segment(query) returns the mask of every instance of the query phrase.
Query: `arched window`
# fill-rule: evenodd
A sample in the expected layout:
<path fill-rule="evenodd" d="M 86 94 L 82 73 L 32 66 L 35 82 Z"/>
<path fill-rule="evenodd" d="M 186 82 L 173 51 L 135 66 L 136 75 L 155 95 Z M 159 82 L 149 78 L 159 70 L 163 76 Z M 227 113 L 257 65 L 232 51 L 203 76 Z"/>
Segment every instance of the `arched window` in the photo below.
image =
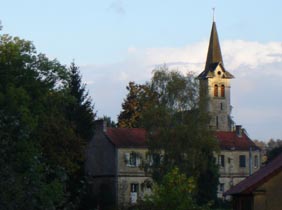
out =
<path fill-rule="evenodd" d="M 221 85 L 221 97 L 225 97 L 225 86 L 223 85 Z"/>
<path fill-rule="evenodd" d="M 218 97 L 218 85 L 215 85 L 214 88 L 214 96 L 217 97 Z"/>

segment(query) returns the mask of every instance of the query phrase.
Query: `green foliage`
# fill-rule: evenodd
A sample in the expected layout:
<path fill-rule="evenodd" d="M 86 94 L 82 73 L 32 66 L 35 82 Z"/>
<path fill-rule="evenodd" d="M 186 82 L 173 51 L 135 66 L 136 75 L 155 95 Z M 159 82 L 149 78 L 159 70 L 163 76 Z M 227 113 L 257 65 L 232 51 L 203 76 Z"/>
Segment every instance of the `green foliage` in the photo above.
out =
<path fill-rule="evenodd" d="M 111 118 L 107 116 L 102 116 L 104 117 L 99 119 L 99 120 L 103 119 L 106 123 L 106 126 L 112 128 L 118 127 L 117 126 L 117 124 L 112 120 L 111 119 Z"/>
<path fill-rule="evenodd" d="M 144 203 L 141 203 L 138 209 L 164 210 L 172 210 L 170 209 L 179 210 L 206 210 L 210 209 L 209 206 L 202 206 L 198 205 L 193 196 L 196 186 L 195 180 L 191 177 L 188 178 L 185 174 L 181 173 L 177 167 L 175 167 L 164 176 L 160 184 L 155 185 L 153 190 L 153 194 L 146 199 Z"/>
<path fill-rule="evenodd" d="M 282 145 L 275 147 L 272 149 L 268 151 L 267 152 L 267 162 L 270 162 L 271 161 L 281 154 L 282 154 Z"/>
<path fill-rule="evenodd" d="M 137 128 L 141 126 L 140 121 L 145 110 L 149 107 L 151 103 L 154 98 L 154 92 L 150 91 L 149 87 L 146 85 L 140 85 L 136 84 L 133 82 L 129 82 L 129 84 L 126 88 L 129 92 L 127 96 L 122 105 L 123 112 L 122 110 L 120 114 L 119 113 L 118 120 L 118 127 L 129 128 Z"/>
<path fill-rule="evenodd" d="M 79 69 L 75 64 L 76 63 L 72 62 L 69 69 L 69 75 L 68 86 L 72 100 L 68 107 L 69 111 L 69 116 L 70 120 L 75 122 L 76 128 L 75 126 L 76 133 L 80 135 L 79 136 L 87 141 L 88 141 L 93 137 L 94 131 L 94 122 L 96 115 L 93 110 L 94 110 L 94 106 L 92 105 L 92 101 L 88 94 L 88 93 L 85 88 L 85 84 L 82 84 Z"/>
<path fill-rule="evenodd" d="M 148 140 L 151 154 L 159 154 L 161 161 L 154 164 L 152 168 L 153 178 L 158 182 L 163 179 L 161 178 L 176 166 L 178 167 L 180 171 L 188 176 L 194 177 L 197 184 L 195 196 L 200 203 L 206 203 L 211 200 L 216 199 L 217 186 L 218 182 L 218 170 L 213 157 L 213 152 L 218 151 L 218 143 L 214 137 L 213 132 L 208 129 L 208 122 L 209 118 L 207 114 L 200 109 L 199 104 L 198 83 L 192 73 L 185 76 L 176 71 L 170 71 L 165 66 L 155 70 L 151 82 L 147 84 L 157 98 L 152 105 L 147 107 L 142 114 L 141 122 L 142 126 L 146 128 L 148 132 Z"/>
<path fill-rule="evenodd" d="M 0 153 L 1 157 L 0 162 L 0 209 L 12 210 L 17 209 L 29 210 L 38 209 L 77 209 L 79 205 L 79 192 L 83 190 L 81 172 L 83 168 L 84 151 L 85 141 L 83 141 L 84 134 L 77 130 L 79 122 L 70 119 L 69 108 L 74 100 L 68 88 L 70 74 L 65 67 L 56 60 L 49 60 L 44 54 L 37 54 L 34 46 L 29 42 L 16 37 L 14 38 L 3 34 L 0 38 Z M 85 105 L 84 101 L 81 105 Z"/>

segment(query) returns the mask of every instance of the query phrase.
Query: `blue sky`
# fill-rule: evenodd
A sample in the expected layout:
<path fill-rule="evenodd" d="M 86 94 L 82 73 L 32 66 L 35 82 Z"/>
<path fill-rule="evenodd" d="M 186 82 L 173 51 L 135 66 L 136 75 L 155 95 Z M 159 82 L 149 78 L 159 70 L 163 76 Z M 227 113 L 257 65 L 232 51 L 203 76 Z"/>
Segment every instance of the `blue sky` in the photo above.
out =
<path fill-rule="evenodd" d="M 46 1 L 32 0 L 19 1 L 13 0 L 5 1 L 1 0 L 0 17 L 3 27 L 2 33 L 6 33 L 33 41 L 38 52 L 46 53 L 49 58 L 56 58 L 62 63 L 68 65 L 74 58 L 81 71 L 94 102 L 99 116 L 107 115 L 115 119 L 121 109 L 121 104 L 126 94 L 126 85 L 132 80 L 141 83 L 149 79 L 155 66 L 165 63 L 171 68 L 175 68 L 182 72 L 192 71 L 198 74 L 204 67 L 212 20 L 212 8 L 216 7 L 215 17 L 221 45 L 225 67 L 236 77 L 232 82 L 232 89 L 231 101 L 233 108 L 232 115 L 237 124 L 242 124 L 247 130 L 251 138 L 263 140 L 282 138 L 282 81 L 282 0 L 217 1 L 200 0 L 196 1 L 182 0 L 171 1 L 165 0 L 82 0 L 78 1 L 70 0 L 50 0 Z"/>

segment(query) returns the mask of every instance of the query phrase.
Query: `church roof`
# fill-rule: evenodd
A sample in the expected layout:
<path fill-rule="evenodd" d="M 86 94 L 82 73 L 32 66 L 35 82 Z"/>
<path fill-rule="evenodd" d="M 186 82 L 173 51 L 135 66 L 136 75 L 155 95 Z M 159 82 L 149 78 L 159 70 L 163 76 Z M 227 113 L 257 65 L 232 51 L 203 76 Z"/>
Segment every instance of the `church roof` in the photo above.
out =
<path fill-rule="evenodd" d="M 242 150 L 249 151 L 250 147 L 251 148 L 254 150 L 260 150 L 260 148 L 256 146 L 254 142 L 247 136 L 245 132 L 242 131 L 242 133 L 239 137 L 235 131 L 217 131 L 215 134 L 217 139 L 218 139 L 220 147 L 223 150 Z"/>
<path fill-rule="evenodd" d="M 203 72 L 197 77 L 200 79 L 204 79 L 215 76 L 214 75 L 214 71 L 218 65 L 221 65 L 222 69 L 223 70 L 225 74 L 225 78 L 233 78 L 233 75 L 226 71 L 223 64 L 223 60 L 220 45 L 218 35 L 215 22 L 213 22 L 211 31 L 209 45 L 206 62 L 205 68 Z"/>
<path fill-rule="evenodd" d="M 107 128 L 105 135 L 106 133 L 106 135 L 115 146 L 119 148 L 147 148 L 146 139 L 146 133 L 145 129 L 139 128 Z"/>
<path fill-rule="evenodd" d="M 211 78 L 215 76 L 215 71 L 218 66 L 220 66 L 223 71 L 222 79 L 223 78 L 234 78 L 234 76 L 232 74 L 225 70 L 224 66 L 219 62 L 215 62 L 217 63 L 213 63 L 209 65 L 209 70 L 206 71 L 206 70 L 201 73 L 198 77 L 198 78 L 202 79 Z"/>
<path fill-rule="evenodd" d="M 223 64 L 223 62 L 220 45 L 217 31 L 215 22 L 213 22 L 211 32 L 209 44 L 209 46 L 206 63 L 205 70 L 209 69 L 210 64 L 216 63 L 220 63 L 219 62 Z"/>
<path fill-rule="evenodd" d="M 239 183 L 223 194 L 227 195 L 246 194 L 252 193 L 251 192 L 257 188 L 282 171 L 282 154 L 280 154 L 280 155 L 256 172 Z"/>

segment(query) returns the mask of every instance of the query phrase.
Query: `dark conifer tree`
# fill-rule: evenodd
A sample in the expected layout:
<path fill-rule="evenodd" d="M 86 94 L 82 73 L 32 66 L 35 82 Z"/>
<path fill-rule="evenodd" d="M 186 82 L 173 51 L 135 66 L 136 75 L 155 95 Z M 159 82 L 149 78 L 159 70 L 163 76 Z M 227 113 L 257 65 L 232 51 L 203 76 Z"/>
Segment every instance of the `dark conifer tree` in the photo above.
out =
<path fill-rule="evenodd" d="M 69 115 L 71 120 L 73 121 L 77 135 L 78 135 L 85 140 L 88 141 L 92 138 L 94 131 L 94 122 L 96 115 L 94 111 L 94 106 L 90 97 L 88 93 L 85 88 L 85 84 L 82 83 L 79 68 L 74 64 L 76 63 L 72 62 L 69 68 L 69 71 L 70 75 L 68 87 L 69 87 L 70 94 L 73 98 L 72 97 L 72 102 L 69 108 Z"/>

